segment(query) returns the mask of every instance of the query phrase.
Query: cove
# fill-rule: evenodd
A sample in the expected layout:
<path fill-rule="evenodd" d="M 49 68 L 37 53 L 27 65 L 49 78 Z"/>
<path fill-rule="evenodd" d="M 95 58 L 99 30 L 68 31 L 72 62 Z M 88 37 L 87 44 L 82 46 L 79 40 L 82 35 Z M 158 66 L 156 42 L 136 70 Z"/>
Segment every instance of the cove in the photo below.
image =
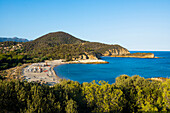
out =
<path fill-rule="evenodd" d="M 54 68 L 54 70 L 59 77 L 62 78 L 69 79 L 75 81 L 77 81 L 81 83 L 86 82 L 90 82 L 94 80 L 102 80 L 110 82 L 108 83 L 113 83 L 115 82 L 115 78 L 123 74 L 130 75 L 128 76 L 138 75 L 145 78 L 158 77 L 169 77 L 170 75 L 170 52 L 168 51 L 151 51 L 151 52 L 155 54 L 155 56 L 160 57 L 162 58 L 155 58 L 151 59 L 147 58 L 124 58 L 106 57 L 102 57 L 102 60 L 108 61 L 110 63 L 108 64 L 68 64 L 60 65 Z M 139 51 L 131 51 L 131 53 L 136 52 L 138 52 Z M 150 51 L 141 51 L 139 52 L 145 52 L 145 53 Z"/>

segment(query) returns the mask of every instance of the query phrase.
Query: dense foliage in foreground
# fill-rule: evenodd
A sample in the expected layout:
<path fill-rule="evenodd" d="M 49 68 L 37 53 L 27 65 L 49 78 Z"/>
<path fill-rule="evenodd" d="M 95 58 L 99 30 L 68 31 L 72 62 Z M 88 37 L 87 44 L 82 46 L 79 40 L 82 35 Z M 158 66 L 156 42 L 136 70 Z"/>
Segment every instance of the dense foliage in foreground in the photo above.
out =
<path fill-rule="evenodd" d="M 61 83 L 57 84 L 52 87 L 45 85 L 40 86 L 39 84 L 35 83 L 20 82 L 14 80 L 10 81 L 0 80 L 0 106 L 1 112 L 26 112 L 31 113 L 35 112 L 48 113 L 61 112 L 72 113 L 81 112 L 79 113 L 98 112 L 130 112 L 153 111 L 170 111 L 170 81 L 162 82 L 155 81 L 151 82 L 141 77 L 137 76 L 128 77 L 124 75 L 117 78 L 115 84 L 109 84 L 103 81 L 97 83 L 95 82 L 79 84 L 80 83 L 68 80 L 62 80 Z"/>

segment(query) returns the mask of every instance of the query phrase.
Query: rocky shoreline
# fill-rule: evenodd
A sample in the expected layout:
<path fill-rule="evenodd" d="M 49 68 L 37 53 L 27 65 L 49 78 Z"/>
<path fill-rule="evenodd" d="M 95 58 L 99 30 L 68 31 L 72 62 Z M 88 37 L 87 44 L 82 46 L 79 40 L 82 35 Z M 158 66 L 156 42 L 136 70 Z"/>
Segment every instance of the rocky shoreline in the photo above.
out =
<path fill-rule="evenodd" d="M 159 57 L 155 57 L 153 53 L 131 53 L 133 54 L 120 55 L 112 55 L 109 57 L 119 57 L 132 58 L 157 58 Z"/>
<path fill-rule="evenodd" d="M 96 53 L 92 55 L 93 54 L 89 55 L 88 53 L 85 53 L 76 58 L 72 58 L 73 61 L 69 62 L 70 63 L 84 63 L 84 61 L 85 60 L 98 60 L 103 56 L 115 57 L 130 58 L 160 58 L 158 57 L 154 57 L 156 56 L 152 53 L 141 53 L 139 52 L 135 53 L 131 53 L 128 51 L 124 49 L 119 50 L 119 51 L 115 49 L 107 51 L 103 54 L 98 54 Z M 91 64 L 91 61 L 89 63 L 85 63 L 86 64 Z M 97 64 L 99 63 L 97 62 L 93 62 Z M 103 63 L 108 63 L 106 62 L 100 62 Z M 82 60 L 83 62 L 81 62 Z"/>

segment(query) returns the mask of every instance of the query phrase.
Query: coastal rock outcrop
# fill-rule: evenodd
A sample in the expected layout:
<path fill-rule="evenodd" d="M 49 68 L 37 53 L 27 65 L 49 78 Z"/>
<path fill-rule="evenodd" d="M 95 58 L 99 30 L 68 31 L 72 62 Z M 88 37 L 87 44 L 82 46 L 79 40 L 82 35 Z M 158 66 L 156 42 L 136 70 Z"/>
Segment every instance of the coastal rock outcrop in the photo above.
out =
<path fill-rule="evenodd" d="M 118 55 L 123 55 L 130 54 L 130 53 L 127 49 L 121 48 L 119 49 L 111 49 L 105 52 L 103 55 L 104 56 Z"/>
<path fill-rule="evenodd" d="M 80 54 L 79 59 L 85 60 L 88 59 L 88 56 L 85 54 L 81 55 Z"/>
<path fill-rule="evenodd" d="M 92 55 L 88 55 L 89 59 L 92 60 L 98 60 L 97 56 Z"/>
<path fill-rule="evenodd" d="M 153 53 L 149 53 L 144 55 L 143 56 L 143 57 L 150 58 L 154 58 L 155 57 Z"/>
<path fill-rule="evenodd" d="M 85 53 L 78 55 L 80 56 L 76 58 L 72 58 L 72 60 L 88 60 L 86 59 L 93 60 L 98 60 L 100 57 L 100 55 L 95 53 L 89 53 L 85 52 Z"/>
<path fill-rule="evenodd" d="M 153 53 L 131 53 L 133 54 L 120 55 L 111 55 L 111 57 L 125 57 L 138 58 L 158 58 L 156 57 L 155 57 Z"/>

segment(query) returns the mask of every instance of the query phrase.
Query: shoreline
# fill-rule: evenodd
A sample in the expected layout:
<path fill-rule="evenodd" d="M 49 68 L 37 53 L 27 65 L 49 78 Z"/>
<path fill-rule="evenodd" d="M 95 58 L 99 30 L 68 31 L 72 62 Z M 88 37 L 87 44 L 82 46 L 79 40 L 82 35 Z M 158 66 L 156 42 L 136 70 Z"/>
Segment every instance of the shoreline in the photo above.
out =
<path fill-rule="evenodd" d="M 66 62 L 69 64 L 108 64 L 109 62 L 99 59 L 100 60 L 93 60 L 88 59 L 84 60 L 72 61 Z"/>
<path fill-rule="evenodd" d="M 37 82 L 41 84 L 46 84 L 50 86 L 52 86 L 57 83 L 59 83 L 59 81 L 60 77 L 58 77 L 54 70 L 54 66 L 55 67 L 63 63 L 62 60 L 55 60 L 51 61 L 47 60 L 44 62 L 32 63 L 32 64 L 24 68 L 23 69 L 23 75 L 25 79 L 23 79 L 29 82 Z"/>
<path fill-rule="evenodd" d="M 56 72 L 54 71 L 54 67 L 56 67 L 60 65 L 55 65 L 51 67 L 52 74 L 53 72 L 55 76 L 59 79 L 61 78 L 56 74 Z"/>
<path fill-rule="evenodd" d="M 51 60 L 53 61 L 46 60 L 45 62 L 33 63 L 22 69 L 23 71 L 23 75 L 26 81 L 27 80 L 29 82 L 37 82 L 41 84 L 48 84 L 46 85 L 52 86 L 60 82 L 58 81 L 61 79 L 63 78 L 60 78 L 57 74 L 54 69 L 54 67 L 56 67 L 63 64 L 101 64 L 108 63 L 107 61 L 101 60 L 86 60 L 74 61 L 64 62 L 61 60 Z M 31 68 L 35 69 L 33 68 L 37 66 L 44 64 L 46 64 L 44 63 L 49 64 L 44 67 L 44 69 L 45 67 L 47 71 L 48 69 L 48 72 L 44 72 L 45 70 L 40 73 L 32 72 L 26 72 L 27 68 L 28 69 L 30 68 L 28 67 L 35 66 Z M 164 81 L 164 78 L 162 77 L 158 77 L 156 78 L 146 78 L 144 79 L 151 80 Z"/>
<path fill-rule="evenodd" d="M 54 80 L 46 81 L 46 83 L 47 85 L 52 86 L 57 83 L 59 83 L 59 80 L 63 78 L 61 77 L 59 77 L 54 69 L 54 67 L 56 67 L 63 64 L 94 64 L 92 63 L 86 62 L 91 60 L 82 60 L 87 63 L 84 63 L 76 61 L 76 63 L 64 62 L 61 60 L 51 60 L 53 61 L 46 60 L 45 62 L 33 63 L 24 64 L 21 66 L 14 67 L 6 70 L 7 76 L 8 76 L 7 79 L 17 79 L 23 81 L 25 80 L 29 82 L 37 82 L 41 84 L 41 82 L 44 83 L 41 78 L 37 78 L 36 80 L 34 79 L 30 80 L 29 76 L 30 74 L 34 74 L 34 76 L 42 76 L 40 75 L 46 76 L 47 73 L 46 72 L 44 73 L 45 72 L 39 73 L 33 73 L 35 72 L 29 73 L 25 73 L 25 70 L 29 68 L 29 66 L 36 64 L 45 64 L 47 61 L 48 67 L 47 65 L 49 72 L 50 74 L 51 72 L 52 77 L 53 77 L 57 80 L 53 81 Z M 153 80 L 160 81 L 164 81 L 170 78 L 162 77 L 152 77 L 150 78 L 145 78 L 145 79 L 153 81 Z M 100 60 L 94 60 L 97 61 L 102 61 Z M 94 62 L 93 60 L 90 62 Z M 51 82 L 50 84 L 47 82 Z M 11 71 L 10 72 L 10 73 L 7 72 Z M 73 62 L 72 60 L 71 62 Z M 19 76 L 18 74 L 19 72 Z"/>
<path fill-rule="evenodd" d="M 160 58 L 158 57 L 151 57 L 139 56 L 111 56 L 109 57 L 113 57 L 126 58 L 147 58 L 151 59 Z"/>
<path fill-rule="evenodd" d="M 122 57 L 129 58 L 158 58 L 160 57 L 156 57 L 153 53 L 143 53 L 138 52 L 134 53 L 131 53 L 123 55 L 111 55 L 111 57 L 121 57 L 124 58 Z"/>
<path fill-rule="evenodd" d="M 59 79 L 63 79 L 59 77 L 54 70 L 54 67 L 56 67 L 63 64 L 69 64 L 66 62 L 60 61 L 62 62 L 58 65 L 53 65 L 51 68 L 52 73 L 54 73 L 54 75 Z M 54 61 L 54 60 L 53 59 L 53 61 Z"/>
<path fill-rule="evenodd" d="M 37 82 L 41 84 L 46 84 L 50 86 L 52 86 L 57 83 L 59 83 L 59 80 L 63 78 L 60 78 L 54 70 L 54 67 L 58 66 L 62 64 L 102 64 L 109 63 L 109 62 L 102 60 L 91 60 L 87 59 L 89 60 L 84 60 L 74 61 L 64 62 L 61 60 L 53 60 L 51 61 L 47 60 L 44 62 L 33 63 L 22 69 L 22 75 L 26 81 L 31 82 Z"/>

